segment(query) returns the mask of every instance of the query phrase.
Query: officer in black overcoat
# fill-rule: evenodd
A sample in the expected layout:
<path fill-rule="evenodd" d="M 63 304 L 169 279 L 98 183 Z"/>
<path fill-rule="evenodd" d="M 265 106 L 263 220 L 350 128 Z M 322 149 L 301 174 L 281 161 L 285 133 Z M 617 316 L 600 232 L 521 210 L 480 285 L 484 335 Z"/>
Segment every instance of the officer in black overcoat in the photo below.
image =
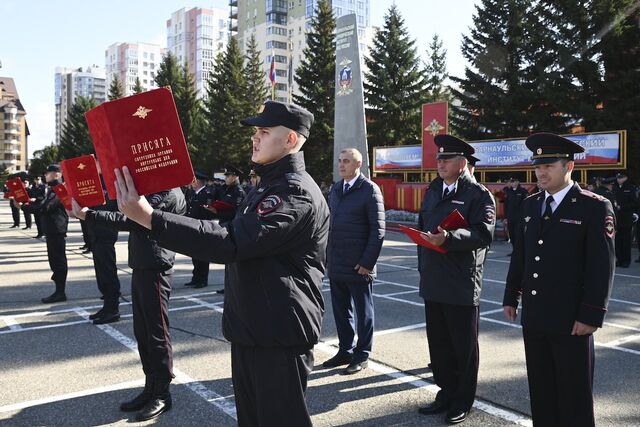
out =
<path fill-rule="evenodd" d="M 635 188 L 628 180 L 627 175 L 623 170 L 616 175 L 616 182 L 612 185 L 616 203 L 615 209 L 617 225 L 615 241 L 616 253 L 616 266 L 624 268 L 628 268 L 631 261 L 632 231 L 633 225 L 633 215 L 637 210 L 639 206 Z"/>
<path fill-rule="evenodd" d="M 524 200 L 520 225 L 517 230 L 514 251 L 509 268 L 503 302 L 505 315 L 510 320 L 516 320 L 518 303 L 522 302 L 522 324 L 533 421 L 535 426 L 575 426 L 586 427 L 595 425 L 592 394 L 594 361 L 593 332 L 602 326 L 613 281 L 615 218 L 612 205 L 606 198 L 582 189 L 570 179 L 574 166 L 574 154 L 584 152 L 583 148 L 568 139 L 549 133 L 538 133 L 527 138 L 526 145 L 533 152 L 532 161 L 541 191 Z"/>
<path fill-rule="evenodd" d="M 428 234 L 429 243 L 443 248 L 447 253 L 441 253 L 418 245 L 418 266 L 420 273 L 420 296 L 424 299 L 428 342 L 435 382 L 440 387 L 435 402 L 419 409 L 420 413 L 427 415 L 445 412 L 448 423 L 459 423 L 465 420 L 473 404 L 475 396 L 479 363 L 478 336 L 478 311 L 485 258 L 493 237 L 495 226 L 495 202 L 490 192 L 470 175 L 468 169 L 468 157 L 474 153 L 473 147 L 464 141 L 449 135 L 439 135 L 434 138 L 438 149 L 437 159 L 439 176 L 431 184 L 425 195 L 419 215 L 419 228 Z M 448 231 L 438 228 L 443 220 L 457 209 L 468 223 L 468 227 Z"/>

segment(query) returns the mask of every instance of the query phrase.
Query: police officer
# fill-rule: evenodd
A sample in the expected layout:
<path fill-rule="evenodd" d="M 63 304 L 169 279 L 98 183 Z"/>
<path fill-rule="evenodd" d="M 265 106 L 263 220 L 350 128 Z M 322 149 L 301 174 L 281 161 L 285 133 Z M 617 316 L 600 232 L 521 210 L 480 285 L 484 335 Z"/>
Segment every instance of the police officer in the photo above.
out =
<path fill-rule="evenodd" d="M 513 248 L 515 232 L 520 216 L 523 200 L 530 195 L 529 194 L 526 189 L 521 186 L 519 181 L 516 177 L 509 178 L 509 185 L 504 189 L 505 201 L 504 199 L 505 207 L 505 213 L 507 220 L 507 225 L 509 237 L 512 246 Z"/>
<path fill-rule="evenodd" d="M 479 314 L 478 310 L 485 257 L 492 241 L 495 227 L 495 202 L 490 192 L 469 175 L 467 156 L 472 155 L 475 149 L 467 143 L 450 135 L 439 135 L 434 138 L 438 148 L 437 161 L 439 177 L 434 180 L 425 194 L 419 216 L 419 228 L 428 233 L 426 239 L 430 244 L 442 247 L 447 253 L 440 253 L 418 245 L 418 263 L 420 275 L 420 296 L 425 300 L 426 326 L 432 368 L 436 384 L 440 387 L 435 402 L 419 409 L 420 413 L 427 415 L 445 412 L 448 423 L 459 423 L 465 420 L 475 398 L 479 360 L 477 332 Z M 468 222 L 470 227 L 447 231 L 438 226 L 456 208 Z"/>
<path fill-rule="evenodd" d="M 23 213 L 25 221 L 25 228 L 24 226 L 22 230 L 31 229 L 33 221 L 33 218 L 32 213 L 27 210 L 23 210 Z M 31 198 L 30 194 L 31 184 L 28 179 L 25 178 L 23 181 L 26 189 L 27 190 L 27 194 Z"/>
<path fill-rule="evenodd" d="M 31 203 L 22 207 L 26 212 L 33 213 L 38 212 L 41 216 L 42 226 L 46 239 L 47 253 L 50 267 L 53 273 L 51 277 L 55 284 L 55 290 L 53 294 L 42 299 L 43 303 L 63 302 L 67 299 L 65 291 L 68 269 L 66 253 L 66 235 L 68 228 L 68 214 L 52 188 L 62 182 L 62 176 L 60 166 L 56 164 L 51 164 L 46 168 L 45 177 L 48 186 L 43 200 Z"/>
<path fill-rule="evenodd" d="M 615 211 L 615 196 L 611 190 L 613 183 L 616 179 L 614 177 L 606 178 L 600 177 L 596 177 L 595 181 L 596 187 L 593 192 L 608 199 L 611 203 Z"/>
<path fill-rule="evenodd" d="M 226 288 L 223 321 L 223 335 L 231 342 L 232 375 L 239 426 L 274 425 L 310 426 L 311 422 L 305 401 L 307 378 L 313 367 L 313 347 L 319 338 L 324 305 L 321 289 L 324 271 L 329 221 L 329 210 L 319 188 L 305 169 L 303 153 L 299 151 L 308 136 L 313 120 L 312 114 L 297 105 L 268 101 L 259 115 L 242 121 L 246 125 L 254 126 L 252 161 L 261 180 L 257 188 L 241 204 L 233 221 L 224 228 L 213 221 L 204 221 L 168 214 L 154 209 L 138 196 L 127 170 L 123 169 L 124 179 L 119 173 L 119 204 L 131 219 L 152 230 L 152 234 L 163 245 L 184 254 L 205 256 L 209 261 L 226 264 L 225 276 Z"/>
<path fill-rule="evenodd" d="M 471 178 L 475 179 L 474 175 L 475 171 L 476 164 L 481 160 L 472 154 L 468 154 L 466 157 L 468 162 L 467 167 Z"/>
<path fill-rule="evenodd" d="M 616 214 L 617 226 L 615 239 L 616 255 L 616 266 L 624 268 L 628 268 L 631 260 L 632 233 L 633 223 L 633 215 L 639 207 L 634 186 L 628 180 L 627 175 L 623 170 L 616 175 L 616 181 L 613 188 L 616 204 Z"/>
<path fill-rule="evenodd" d="M 142 422 L 156 417 L 172 408 L 172 401 L 169 385 L 173 377 L 173 360 L 169 329 L 168 302 L 171 290 L 175 253 L 159 246 L 157 241 L 150 237 L 147 230 L 130 221 L 123 213 L 111 211 L 98 211 L 82 208 L 73 200 L 73 214 L 88 224 L 95 224 L 112 227 L 124 231 L 129 231 L 128 250 L 128 263 L 132 271 L 131 288 L 134 332 L 145 378 L 144 390 L 138 396 L 121 404 L 120 409 L 125 412 L 137 411 L 136 420 Z M 186 203 L 181 189 L 174 189 L 146 195 L 145 199 L 150 206 L 161 211 L 182 215 L 186 212 Z"/>
<path fill-rule="evenodd" d="M 218 209 L 214 208 L 209 208 L 208 210 L 216 215 L 220 222 L 223 226 L 230 222 L 235 216 L 236 210 L 246 196 L 246 194 L 240 183 L 239 178 L 242 172 L 239 168 L 229 163 L 226 163 L 224 172 L 225 180 L 224 185 L 217 187 L 214 196 L 216 200 L 224 202 L 230 207 L 226 208 L 222 208 Z"/>
<path fill-rule="evenodd" d="M 610 202 L 605 198 L 582 189 L 570 179 L 574 166 L 574 154 L 583 152 L 584 148 L 567 139 L 550 133 L 538 133 L 527 138 L 526 145 L 533 153 L 531 159 L 541 191 L 527 198 L 524 203 L 508 274 L 503 303 L 505 315 L 510 320 L 515 320 L 520 299 L 523 307 L 522 323 L 532 414 L 534 426 L 594 426 L 592 387 L 594 359 L 593 334 L 602 325 L 613 280 L 614 266 L 614 213 Z"/>
<path fill-rule="evenodd" d="M 45 199 L 46 185 L 42 183 L 42 180 L 40 176 L 35 178 L 32 186 L 30 187 L 28 192 L 32 202 L 40 202 Z M 33 214 L 37 229 L 37 234 L 36 238 L 41 238 L 44 234 L 41 223 L 41 215 L 39 211 L 35 211 Z"/>
<path fill-rule="evenodd" d="M 95 313 L 90 315 L 89 319 L 93 321 L 93 324 L 103 324 L 115 322 L 120 320 L 119 306 L 120 292 L 120 284 L 117 271 L 115 244 L 118 239 L 118 229 L 95 221 L 91 222 L 86 222 L 88 233 L 92 240 L 91 245 L 93 253 L 93 260 L 96 277 L 97 286 L 104 300 L 103 307 Z M 106 192 L 104 182 L 101 176 L 101 182 L 106 201 L 105 205 L 93 207 L 92 210 L 96 211 L 117 212 L 117 204 L 116 200 L 110 198 Z"/>
<path fill-rule="evenodd" d="M 200 219 L 213 219 L 214 215 L 204 207 L 211 203 L 214 197 L 205 184 L 209 177 L 202 172 L 196 170 L 194 182 L 191 185 L 191 190 L 187 198 L 187 216 L 191 218 Z M 185 286 L 192 286 L 195 288 L 202 288 L 208 286 L 209 262 L 193 257 L 192 260 L 193 268 L 191 281 L 185 284 Z"/>

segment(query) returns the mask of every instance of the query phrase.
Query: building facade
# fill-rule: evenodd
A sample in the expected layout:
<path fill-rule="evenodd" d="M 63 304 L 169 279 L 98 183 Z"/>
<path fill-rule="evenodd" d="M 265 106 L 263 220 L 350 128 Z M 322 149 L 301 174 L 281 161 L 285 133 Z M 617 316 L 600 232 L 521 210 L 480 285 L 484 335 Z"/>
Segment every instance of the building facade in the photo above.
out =
<path fill-rule="evenodd" d="M 157 88 L 155 77 L 158 71 L 163 58 L 167 50 L 158 45 L 145 43 L 114 43 L 105 50 L 105 64 L 107 93 L 110 86 L 116 75 L 118 76 L 126 97 L 135 93 L 136 78 L 139 78 L 142 87 L 145 91 Z"/>
<path fill-rule="evenodd" d="M 253 34 L 262 53 L 266 84 L 270 85 L 269 72 L 273 58 L 275 66 L 275 100 L 286 102 L 290 100 L 292 94 L 300 94 L 293 74 L 302 61 L 306 44 L 306 33 L 317 8 L 318 0 L 230 0 L 230 30 L 238 39 L 241 48 L 244 53 L 249 39 Z M 356 13 L 361 56 L 366 56 L 373 37 L 373 29 L 370 24 L 370 0 L 330 0 L 336 18 L 347 14 Z"/>
<path fill-rule="evenodd" d="M 187 65 L 194 79 L 196 89 L 200 98 L 206 94 L 206 82 L 214 67 L 214 62 L 217 54 L 225 49 L 229 38 L 229 14 L 227 10 L 217 9 L 195 8 L 188 10 L 184 8 L 173 13 L 166 23 L 167 29 L 167 50 L 175 56 L 181 65 Z"/>
<path fill-rule="evenodd" d="M 15 84 L 14 79 L 7 77 L 0 77 L 0 170 L 7 170 L 11 173 L 26 171 L 28 166 L 27 158 L 28 148 L 27 138 L 29 134 L 26 119 L 26 112 L 20 101 Z"/>
<path fill-rule="evenodd" d="M 74 68 L 56 67 L 55 72 L 55 92 L 56 136 L 55 141 L 57 145 L 60 141 L 60 138 L 63 127 L 68 118 L 70 110 L 78 96 L 89 98 L 93 98 L 98 103 L 103 103 L 106 99 L 105 72 L 103 68 L 95 65 L 84 68 Z"/>

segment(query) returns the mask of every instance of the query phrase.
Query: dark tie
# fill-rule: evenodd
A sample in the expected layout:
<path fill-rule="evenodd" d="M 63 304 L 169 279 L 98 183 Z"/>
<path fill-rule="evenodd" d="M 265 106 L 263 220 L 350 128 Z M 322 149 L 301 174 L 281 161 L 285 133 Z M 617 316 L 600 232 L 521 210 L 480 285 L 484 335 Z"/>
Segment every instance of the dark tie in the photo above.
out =
<path fill-rule="evenodd" d="M 347 191 L 348 191 L 350 187 L 349 183 L 345 183 L 344 186 L 344 188 L 343 193 L 347 193 Z"/>
<path fill-rule="evenodd" d="M 442 198 L 444 199 L 445 198 L 449 195 L 450 191 L 449 192 L 449 187 L 446 187 L 443 193 L 443 194 Z"/>
<path fill-rule="evenodd" d="M 554 199 L 551 195 L 546 198 L 545 204 L 546 202 L 546 207 L 543 216 L 543 220 L 547 220 L 552 216 L 553 212 L 551 207 L 551 203 L 552 203 Z"/>

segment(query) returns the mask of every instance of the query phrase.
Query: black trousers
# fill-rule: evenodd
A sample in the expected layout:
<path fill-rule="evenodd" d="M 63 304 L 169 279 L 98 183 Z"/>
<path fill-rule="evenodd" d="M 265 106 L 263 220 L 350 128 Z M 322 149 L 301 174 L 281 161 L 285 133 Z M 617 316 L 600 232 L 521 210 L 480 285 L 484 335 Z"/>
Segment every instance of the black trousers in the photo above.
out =
<path fill-rule="evenodd" d="M 84 220 L 81 220 L 80 222 L 83 239 L 84 244 L 88 249 L 92 249 L 92 239 L 89 230 L 89 228 Z"/>
<path fill-rule="evenodd" d="M 42 236 L 44 233 L 42 229 L 41 218 L 41 214 L 39 213 L 34 213 L 34 220 L 37 228 L 37 232 L 38 236 Z"/>
<path fill-rule="evenodd" d="M 10 206 L 12 215 L 13 223 L 14 226 L 19 226 L 20 224 L 20 208 L 15 207 L 12 200 L 11 202 L 10 200 Z"/>
<path fill-rule="evenodd" d="M 169 331 L 168 303 L 171 291 L 172 275 L 155 270 L 149 270 L 133 269 L 132 278 L 132 300 L 134 335 L 137 341 L 139 354 L 145 375 L 164 380 L 169 380 L 173 378 L 173 367 L 172 348 Z"/>
<path fill-rule="evenodd" d="M 46 235 L 47 256 L 52 273 L 51 279 L 55 282 L 55 292 L 63 292 L 65 291 L 68 268 L 66 253 L 66 236 L 63 234 Z"/>
<path fill-rule="evenodd" d="M 120 294 L 120 283 L 118 278 L 116 260 L 115 241 L 110 241 L 94 240 L 93 245 L 93 261 L 97 284 L 99 290 L 104 298 L 104 307 L 110 311 L 117 311 Z"/>
<path fill-rule="evenodd" d="M 23 213 L 25 221 L 25 226 L 29 228 L 33 227 L 32 226 L 32 215 L 31 213 L 24 210 L 23 209 Z"/>
<path fill-rule="evenodd" d="M 312 349 L 304 348 L 299 349 L 283 347 L 264 348 L 243 346 L 232 342 L 232 376 L 239 427 L 270 426 L 278 427 L 285 426 L 303 427 L 312 425 L 305 401 L 308 374 L 313 370 L 314 359 Z"/>
<path fill-rule="evenodd" d="M 550 336 L 540 332 L 523 329 L 524 342 L 533 421 L 534 426 L 549 427 L 561 426 L 566 427 L 574 426 L 587 427 L 595 425 L 592 392 L 594 361 L 594 344 L 592 335 L 580 336 L 565 335 L 561 336 Z"/>
<path fill-rule="evenodd" d="M 478 306 L 466 306 L 446 304 L 429 301 L 425 301 L 426 325 L 431 364 L 435 382 L 441 388 L 435 400 L 451 404 L 451 409 L 467 411 L 472 407 L 475 397 L 479 364 L 478 328 L 479 310 Z"/>
<path fill-rule="evenodd" d="M 619 226 L 616 231 L 615 240 L 616 259 L 618 263 L 625 264 L 630 263 L 631 259 L 632 231 L 632 226 L 628 226 L 622 227 Z"/>
<path fill-rule="evenodd" d="M 512 219 L 508 219 L 507 222 L 507 228 L 511 245 L 513 246 L 515 242 L 514 241 L 516 234 L 516 232 L 518 221 L 517 217 Z"/>
<path fill-rule="evenodd" d="M 209 266 L 209 262 L 200 260 L 195 258 L 192 258 L 193 269 L 192 274 L 192 283 L 199 283 L 208 284 Z"/>

